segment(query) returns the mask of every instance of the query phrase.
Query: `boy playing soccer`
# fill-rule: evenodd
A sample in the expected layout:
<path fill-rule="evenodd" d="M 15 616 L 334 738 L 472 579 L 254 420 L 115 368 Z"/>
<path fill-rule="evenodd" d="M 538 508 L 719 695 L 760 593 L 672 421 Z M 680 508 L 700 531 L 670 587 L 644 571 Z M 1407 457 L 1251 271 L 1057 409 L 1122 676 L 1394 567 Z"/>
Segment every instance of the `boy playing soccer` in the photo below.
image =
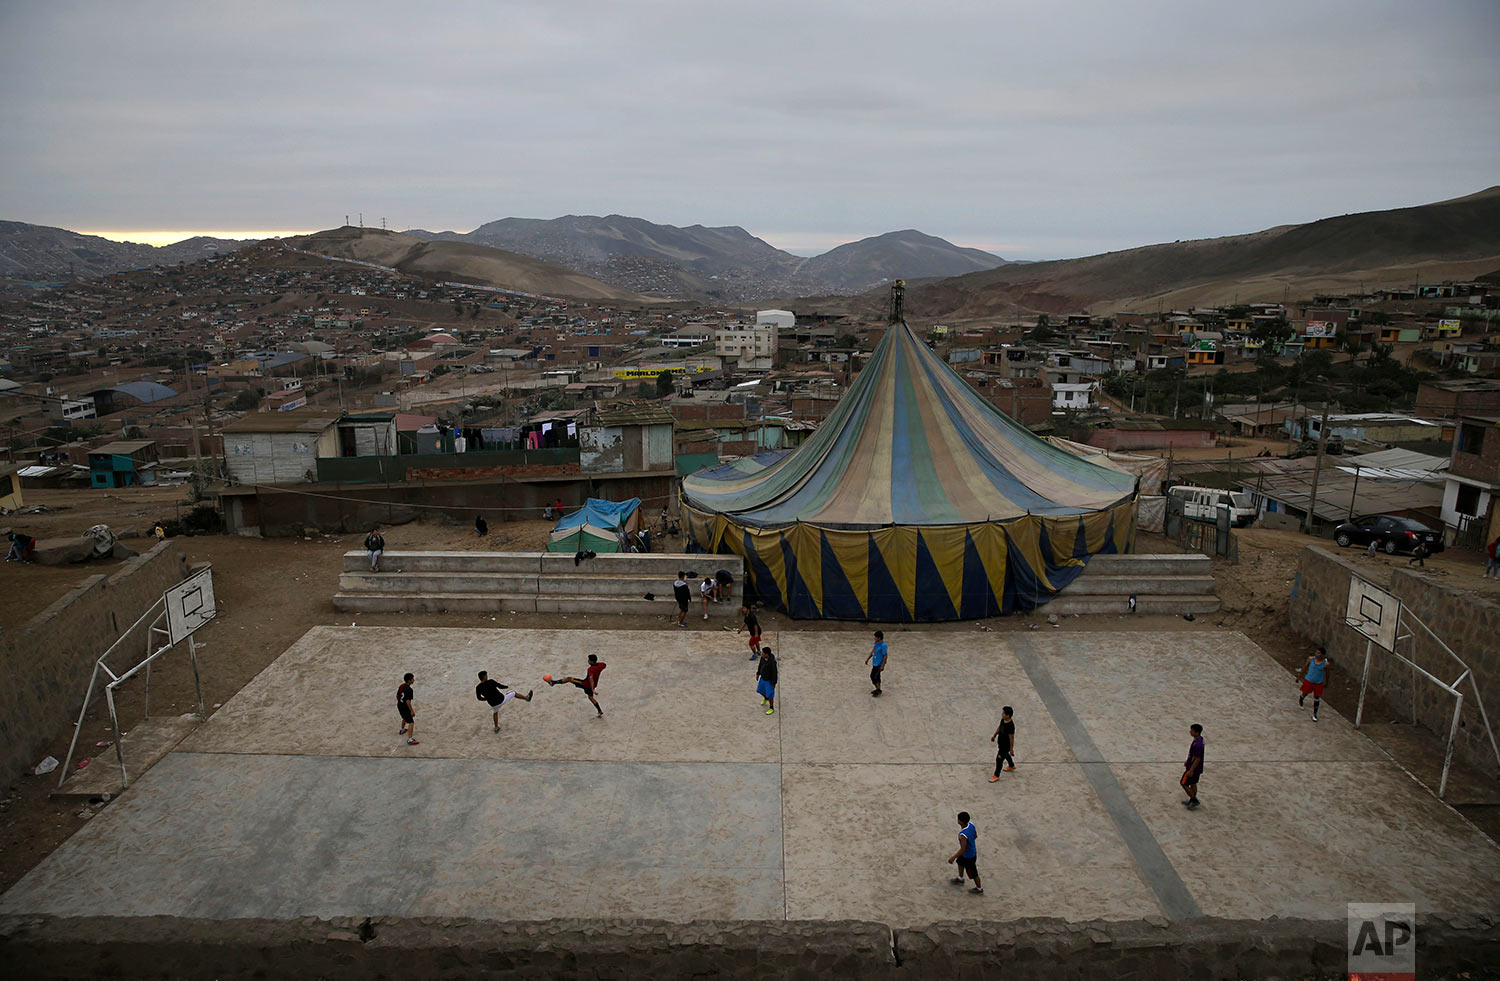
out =
<path fill-rule="evenodd" d="M 479 682 L 475 690 L 477 700 L 485 703 L 490 710 L 494 732 L 499 733 L 498 714 L 500 708 L 517 698 L 528 701 L 532 699 L 532 692 L 522 695 L 515 691 L 502 691 L 510 686 L 489 679 L 486 671 L 478 671 Z"/>
<path fill-rule="evenodd" d="M 974 885 L 970 892 L 977 895 L 983 895 L 983 888 L 977 868 L 977 830 L 970 819 L 969 812 L 958 812 L 957 819 L 960 829 L 958 850 L 947 860 L 949 864 L 957 864 L 958 875 L 951 880 L 956 885 L 963 885 L 965 875 L 972 880 Z"/>
<path fill-rule="evenodd" d="M 607 665 L 598 661 L 597 655 L 591 654 L 587 656 L 589 665 L 585 678 L 568 677 L 553 679 L 550 674 L 544 676 L 544 681 L 551 686 L 558 684 L 571 684 L 583 690 L 589 701 L 593 704 L 597 711 L 597 717 L 602 717 L 603 713 L 596 698 L 596 693 L 600 675 Z"/>
<path fill-rule="evenodd" d="M 742 606 L 741 611 L 743 618 L 742 626 L 736 631 L 737 635 L 743 631 L 749 630 L 749 647 L 751 652 L 749 659 L 754 660 L 759 656 L 762 630 L 755 613 L 747 606 Z"/>
<path fill-rule="evenodd" d="M 1327 672 L 1331 662 L 1326 653 L 1326 648 L 1319 646 L 1301 670 L 1302 680 L 1299 699 L 1299 706 L 1305 705 L 1305 700 L 1308 694 L 1312 694 L 1314 698 L 1312 720 L 1317 722 L 1321 698 L 1327 679 Z"/>
<path fill-rule="evenodd" d="M 874 688 L 871 692 L 871 696 L 879 696 L 882 692 L 882 675 L 888 654 L 888 648 L 883 636 L 883 631 L 875 631 L 873 648 L 864 663 L 873 664 L 870 675 Z"/>
<path fill-rule="evenodd" d="M 1012 706 L 1002 706 L 1002 719 L 996 731 L 992 736 L 998 747 L 994 773 L 989 782 L 997 782 L 1000 778 L 1003 761 L 1005 771 L 1015 771 L 1015 765 L 1013 757 L 1015 727 L 1012 716 Z"/>
<path fill-rule="evenodd" d="M 412 745 L 418 745 L 414 731 L 414 691 L 412 684 L 415 676 L 411 673 L 406 673 L 403 678 L 403 682 L 398 686 L 396 697 L 396 704 L 403 723 L 397 735 L 408 735 L 407 744 Z"/>

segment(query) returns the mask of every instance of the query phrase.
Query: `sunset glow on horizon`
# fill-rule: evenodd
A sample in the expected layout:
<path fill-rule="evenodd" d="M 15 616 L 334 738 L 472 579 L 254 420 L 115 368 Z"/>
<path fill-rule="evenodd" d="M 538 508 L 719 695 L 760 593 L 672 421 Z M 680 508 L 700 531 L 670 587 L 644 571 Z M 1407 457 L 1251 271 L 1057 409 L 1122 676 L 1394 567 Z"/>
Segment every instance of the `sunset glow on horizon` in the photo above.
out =
<path fill-rule="evenodd" d="M 81 234 L 93 235 L 113 241 L 149 245 L 158 247 L 173 244 L 196 236 L 238 240 L 254 240 L 310 234 L 316 229 L 288 230 L 236 229 L 230 230 L 106 230 L 76 229 Z"/>

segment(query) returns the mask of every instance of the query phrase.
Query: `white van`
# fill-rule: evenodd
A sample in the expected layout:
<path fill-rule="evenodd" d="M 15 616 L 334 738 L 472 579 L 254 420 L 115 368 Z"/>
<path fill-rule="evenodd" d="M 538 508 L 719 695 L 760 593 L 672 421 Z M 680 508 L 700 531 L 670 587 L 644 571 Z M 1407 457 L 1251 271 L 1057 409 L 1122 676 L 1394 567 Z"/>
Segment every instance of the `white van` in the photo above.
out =
<path fill-rule="evenodd" d="M 1231 525 L 1238 527 L 1247 526 L 1255 520 L 1257 512 L 1250 493 L 1187 485 L 1174 485 L 1168 489 L 1169 501 L 1181 502 L 1183 517 L 1194 520 L 1216 523 L 1220 506 L 1229 507 Z"/>

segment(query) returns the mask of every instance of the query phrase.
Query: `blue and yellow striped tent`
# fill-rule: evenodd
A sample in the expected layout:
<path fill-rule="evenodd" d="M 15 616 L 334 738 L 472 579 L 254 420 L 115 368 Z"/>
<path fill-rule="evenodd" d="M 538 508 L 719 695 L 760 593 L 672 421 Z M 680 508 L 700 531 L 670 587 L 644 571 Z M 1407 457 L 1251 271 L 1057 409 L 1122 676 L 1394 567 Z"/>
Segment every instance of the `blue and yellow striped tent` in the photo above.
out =
<path fill-rule="evenodd" d="M 893 324 L 850 389 L 818 432 L 794 451 L 765 453 L 699 472 L 683 481 L 681 503 L 686 532 L 692 545 L 707 552 L 740 554 L 746 562 L 746 594 L 795 617 L 907 622 L 976 618 L 1035 608 L 1071 582 L 1093 554 L 1130 550 L 1135 532 L 1136 485 L 1133 476 L 1095 465 L 1056 448 L 999 412 L 931 351 L 904 323 Z"/>

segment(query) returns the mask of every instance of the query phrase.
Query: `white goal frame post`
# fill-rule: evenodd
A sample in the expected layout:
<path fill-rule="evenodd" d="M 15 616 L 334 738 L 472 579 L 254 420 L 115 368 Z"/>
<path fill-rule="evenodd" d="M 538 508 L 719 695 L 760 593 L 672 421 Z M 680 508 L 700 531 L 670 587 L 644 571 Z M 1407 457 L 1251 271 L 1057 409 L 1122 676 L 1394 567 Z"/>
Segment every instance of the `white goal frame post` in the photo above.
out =
<path fill-rule="evenodd" d="M 1471 668 L 1435 633 L 1393 594 L 1359 577 L 1351 575 L 1344 623 L 1367 639 L 1354 726 L 1360 728 L 1375 648 L 1379 647 L 1412 670 L 1412 722 L 1416 723 L 1416 695 L 1419 675 L 1454 697 L 1455 703 L 1446 743 L 1438 796 L 1444 796 L 1466 693 L 1462 686 L 1466 683 L 1477 707 L 1496 759 L 1500 763 L 1500 750 Z M 1450 683 L 1416 663 L 1413 641 L 1420 630 L 1455 662 L 1460 672 Z M 1400 650 L 1404 641 L 1408 655 Z"/>
<path fill-rule="evenodd" d="M 129 786 L 115 697 L 115 690 L 144 670 L 145 684 L 145 719 L 150 717 L 151 666 L 154 661 L 185 640 L 194 680 L 198 717 L 206 717 L 193 632 L 215 617 L 216 609 L 211 566 L 206 566 L 170 588 L 96 660 L 66 759 L 60 769 L 59 789 L 69 775 L 78 741 L 92 697 L 103 676 L 108 678 L 102 685 L 108 706 L 122 788 Z M 144 656 L 125 670 L 117 672 L 107 661 L 147 621 Z"/>

